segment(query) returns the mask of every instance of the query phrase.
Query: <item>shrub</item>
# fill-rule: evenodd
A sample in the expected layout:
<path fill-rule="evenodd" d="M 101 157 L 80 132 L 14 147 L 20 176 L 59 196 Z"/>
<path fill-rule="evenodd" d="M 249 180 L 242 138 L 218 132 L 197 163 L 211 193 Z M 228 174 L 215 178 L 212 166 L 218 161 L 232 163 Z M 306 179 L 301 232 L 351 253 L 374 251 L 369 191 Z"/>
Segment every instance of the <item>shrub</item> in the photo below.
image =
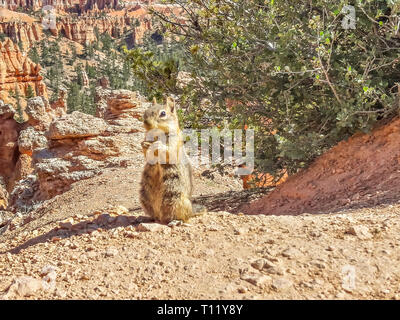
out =
<path fill-rule="evenodd" d="M 227 120 L 231 127 L 240 128 L 246 126 L 256 129 L 256 164 L 260 171 L 275 174 L 286 168 L 290 174 L 306 166 L 317 156 L 338 142 L 359 131 L 368 131 L 380 119 L 392 117 L 397 113 L 396 97 L 400 80 L 399 55 L 400 51 L 399 16 L 400 6 L 393 1 L 337 1 L 319 0 L 313 1 L 211 0 L 165 1 L 182 7 L 182 14 L 152 12 L 153 16 L 169 45 L 182 48 L 185 53 L 178 58 L 170 51 L 167 59 L 160 60 L 155 53 L 144 48 L 135 49 L 126 54 L 135 76 L 142 80 L 145 85 L 143 92 L 150 96 L 157 95 L 178 94 L 187 110 L 186 114 L 193 127 L 203 123 Z M 356 17 L 356 29 L 344 29 L 342 23 L 350 13 L 342 10 L 349 4 L 354 6 Z M 183 68 L 190 72 L 191 82 L 183 88 L 177 87 L 177 74 Z M 200 106 L 205 97 L 212 102 L 213 108 L 206 110 Z"/>

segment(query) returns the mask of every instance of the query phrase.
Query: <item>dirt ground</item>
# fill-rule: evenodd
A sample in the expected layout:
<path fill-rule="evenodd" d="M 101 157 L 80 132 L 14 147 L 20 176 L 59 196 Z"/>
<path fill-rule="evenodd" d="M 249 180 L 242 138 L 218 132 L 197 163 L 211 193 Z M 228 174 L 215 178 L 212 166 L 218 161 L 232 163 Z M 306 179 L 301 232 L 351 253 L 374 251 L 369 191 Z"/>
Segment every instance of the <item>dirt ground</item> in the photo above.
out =
<path fill-rule="evenodd" d="M 148 221 L 139 207 L 138 196 L 140 168 L 108 169 L 103 175 L 75 184 L 71 190 L 49 201 L 29 216 L 15 220 L 1 236 L 0 251 L 0 297 L 4 299 L 400 299 L 400 204 L 395 204 L 372 208 L 318 215 L 305 214 L 294 216 L 243 215 L 238 209 L 242 203 L 259 198 L 261 194 L 240 191 L 241 183 L 229 177 L 211 173 L 196 176 L 196 199 L 211 209 L 207 214 L 191 219 L 189 224 L 172 228 Z"/>

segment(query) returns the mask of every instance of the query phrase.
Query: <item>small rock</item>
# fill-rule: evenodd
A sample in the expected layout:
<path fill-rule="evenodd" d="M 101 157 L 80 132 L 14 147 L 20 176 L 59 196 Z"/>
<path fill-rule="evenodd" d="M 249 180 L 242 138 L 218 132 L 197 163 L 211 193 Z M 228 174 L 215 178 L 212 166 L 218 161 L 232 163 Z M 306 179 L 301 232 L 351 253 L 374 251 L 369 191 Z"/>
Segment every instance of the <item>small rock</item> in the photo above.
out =
<path fill-rule="evenodd" d="M 347 296 L 346 295 L 344 292 L 341 292 L 337 293 L 335 297 L 338 299 L 343 299 Z"/>
<path fill-rule="evenodd" d="M 266 269 L 277 266 L 274 263 L 267 259 L 263 258 L 255 261 L 251 264 L 252 267 L 256 269 L 261 271 L 262 269 Z"/>
<path fill-rule="evenodd" d="M 87 257 L 90 259 L 94 259 L 98 257 L 98 253 L 95 251 L 91 251 L 87 253 Z"/>
<path fill-rule="evenodd" d="M 284 291 L 288 289 L 292 286 L 292 282 L 290 280 L 283 278 L 279 278 L 274 280 L 273 280 L 272 284 L 272 288 L 277 291 Z"/>
<path fill-rule="evenodd" d="M 237 235 L 243 235 L 248 233 L 248 229 L 242 228 L 238 228 L 234 229 L 234 234 Z"/>
<path fill-rule="evenodd" d="M 167 232 L 167 230 L 171 230 L 170 228 L 164 225 L 156 223 L 140 223 L 136 228 L 137 231 L 142 232 L 161 232 L 159 231 Z"/>
<path fill-rule="evenodd" d="M 75 222 L 73 218 L 70 218 L 66 219 L 60 222 L 59 225 L 60 228 L 63 229 L 71 230 L 73 225 Z"/>
<path fill-rule="evenodd" d="M 318 231 L 311 231 L 310 234 L 310 236 L 316 238 L 321 237 L 322 234 Z"/>
<path fill-rule="evenodd" d="M 264 268 L 265 272 L 266 272 L 270 274 L 284 275 L 284 273 L 283 269 L 277 266 L 270 266 L 272 267 Z"/>
<path fill-rule="evenodd" d="M 247 273 L 246 273 L 241 276 L 241 279 L 250 283 L 256 286 L 262 286 L 267 282 L 271 280 L 272 279 L 268 276 L 263 274 Z"/>
<path fill-rule="evenodd" d="M 43 285 L 46 285 L 46 289 L 54 289 L 55 287 L 55 283 L 57 276 L 57 272 L 58 268 L 54 266 L 50 265 L 47 265 L 43 267 L 40 273 L 40 274 L 42 277 L 44 282 Z"/>
<path fill-rule="evenodd" d="M 360 225 L 356 226 L 353 226 L 349 228 L 346 232 L 348 234 L 350 234 L 356 236 L 361 240 L 365 240 L 370 239 L 373 237 L 371 233 L 369 231 L 368 227 Z"/>
<path fill-rule="evenodd" d="M 277 262 L 278 260 L 275 256 L 270 253 L 264 253 L 263 256 L 263 258 L 268 260 L 272 262 Z"/>
<path fill-rule="evenodd" d="M 251 264 L 252 267 L 256 269 L 261 271 L 264 267 L 265 261 L 265 259 L 259 259 L 257 260 L 252 263 Z"/>
<path fill-rule="evenodd" d="M 51 242 L 57 242 L 61 240 L 61 237 L 55 236 L 51 238 Z"/>
<path fill-rule="evenodd" d="M 298 258 L 301 254 L 300 251 L 292 247 L 290 247 L 288 248 L 282 252 L 282 256 L 286 257 L 290 259 L 294 259 Z"/>
<path fill-rule="evenodd" d="M 128 238 L 131 238 L 132 239 L 137 237 L 138 235 L 138 233 L 133 231 L 125 231 L 124 236 Z"/>
<path fill-rule="evenodd" d="M 107 249 L 105 253 L 106 257 L 113 257 L 117 255 L 118 254 L 118 250 L 116 248 L 112 247 L 111 247 Z"/>
<path fill-rule="evenodd" d="M 323 262 L 317 261 L 311 261 L 310 264 L 316 267 L 321 269 L 325 269 L 326 267 L 326 266 Z"/>
<path fill-rule="evenodd" d="M 84 273 L 80 276 L 80 280 L 90 280 L 90 278 L 88 274 Z"/>
<path fill-rule="evenodd" d="M 247 292 L 247 288 L 243 287 L 239 287 L 237 291 L 239 292 L 237 293 L 243 294 Z"/>
<path fill-rule="evenodd" d="M 59 288 L 56 288 L 55 292 L 54 293 L 55 296 L 59 298 L 64 299 L 66 296 L 67 295 L 65 291 Z"/>
<path fill-rule="evenodd" d="M 108 210 L 107 211 L 111 214 L 118 215 L 116 216 L 128 214 L 129 212 L 129 210 L 125 207 L 121 205 L 118 206 L 113 208 L 112 208 Z"/>
<path fill-rule="evenodd" d="M 221 228 L 215 225 L 211 225 L 213 226 L 209 226 L 207 229 L 207 231 L 220 231 L 221 229 Z"/>

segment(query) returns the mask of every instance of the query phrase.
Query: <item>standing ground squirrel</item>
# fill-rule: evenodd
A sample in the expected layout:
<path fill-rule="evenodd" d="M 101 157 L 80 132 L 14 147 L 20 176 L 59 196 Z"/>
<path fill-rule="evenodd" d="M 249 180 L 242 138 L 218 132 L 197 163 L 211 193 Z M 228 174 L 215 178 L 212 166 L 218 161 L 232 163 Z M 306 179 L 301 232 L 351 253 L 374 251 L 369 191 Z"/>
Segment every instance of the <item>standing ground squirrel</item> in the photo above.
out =
<path fill-rule="evenodd" d="M 204 212 L 194 213 L 191 200 L 193 185 L 192 168 L 183 145 L 183 137 L 180 128 L 174 101 L 168 97 L 166 105 L 159 104 L 155 101 L 144 113 L 144 126 L 146 130 L 146 136 L 142 146 L 146 161 L 141 181 L 140 200 L 145 213 L 150 216 L 155 220 L 164 223 L 169 223 L 175 221 L 186 221 L 191 217 Z"/>

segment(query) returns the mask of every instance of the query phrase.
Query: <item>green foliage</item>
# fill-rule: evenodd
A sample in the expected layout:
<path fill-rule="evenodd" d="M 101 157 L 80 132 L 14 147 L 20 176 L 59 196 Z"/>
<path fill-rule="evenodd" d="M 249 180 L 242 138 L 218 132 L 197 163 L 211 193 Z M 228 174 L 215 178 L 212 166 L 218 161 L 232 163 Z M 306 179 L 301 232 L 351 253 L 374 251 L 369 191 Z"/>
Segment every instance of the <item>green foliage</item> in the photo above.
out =
<path fill-rule="evenodd" d="M 100 35 L 100 40 L 102 44 L 102 51 L 106 52 L 111 50 L 113 46 L 113 42 L 111 36 L 106 33 Z"/>
<path fill-rule="evenodd" d="M 36 46 L 34 46 L 29 52 L 29 57 L 33 62 L 37 64 L 40 63 L 40 57 Z"/>
<path fill-rule="evenodd" d="M 178 43 L 167 44 L 159 45 L 152 39 L 150 33 L 144 39 L 142 47 L 133 49 L 128 51 L 125 47 L 126 59 L 130 64 L 136 79 L 136 87 L 142 91 L 147 96 L 151 99 L 155 97 L 158 99 L 162 99 L 165 93 L 178 93 L 177 82 L 178 72 L 185 70 L 184 48 Z"/>
<path fill-rule="evenodd" d="M 71 54 L 71 58 L 70 58 L 69 63 L 70 65 L 74 65 L 73 64 L 77 57 L 77 53 L 75 45 L 70 45 Z"/>
<path fill-rule="evenodd" d="M 23 123 L 24 121 L 23 111 L 22 108 L 20 98 L 20 93 L 18 88 L 16 85 L 15 90 L 16 108 L 17 113 L 16 116 L 16 121 L 19 123 Z"/>
<path fill-rule="evenodd" d="M 84 83 L 82 72 L 82 65 L 80 63 L 76 65 L 74 70 L 77 76 L 77 85 L 78 83 L 79 87 L 82 87 L 83 85 L 83 81 Z"/>
<path fill-rule="evenodd" d="M 85 68 L 85 70 L 89 78 L 93 79 L 96 78 L 97 74 L 97 72 L 95 66 L 88 65 L 90 64 L 86 61 Z"/>
<path fill-rule="evenodd" d="M 91 44 L 84 46 L 83 57 L 86 58 L 93 58 L 94 56 L 94 46 Z"/>
<path fill-rule="evenodd" d="M 89 88 L 81 88 L 77 82 L 71 82 L 68 89 L 67 102 L 68 108 L 68 112 L 78 111 L 89 114 L 94 115 L 96 111 L 95 103 L 94 102 L 95 89 L 94 85 Z"/>
<path fill-rule="evenodd" d="M 19 48 L 19 49 L 22 53 L 24 51 L 22 42 L 20 40 L 17 44 Z"/>
<path fill-rule="evenodd" d="M 113 89 L 132 89 L 130 84 L 131 80 L 131 67 L 129 62 L 121 57 L 120 53 L 114 50 L 110 50 L 109 52 L 105 52 L 107 56 L 103 62 L 102 70 L 102 74 L 106 75 L 110 82 L 110 87 Z"/>
<path fill-rule="evenodd" d="M 27 89 L 26 96 L 27 99 L 31 98 L 35 96 L 35 94 L 31 86 L 32 85 L 28 85 Z"/>
<path fill-rule="evenodd" d="M 256 163 L 259 170 L 275 174 L 284 168 L 293 173 L 306 166 L 317 156 L 338 142 L 359 131 L 367 132 L 378 120 L 391 117 L 399 112 L 396 97 L 400 80 L 400 40 L 398 36 L 398 17 L 400 6 L 393 1 L 330 1 L 326 0 L 306 1 L 220 0 L 188 1 L 172 0 L 167 2 L 181 6 L 186 14 L 186 21 L 182 24 L 182 17 L 152 11 L 156 22 L 169 40 L 168 45 L 154 48 L 138 48 L 127 52 L 127 59 L 131 62 L 133 74 L 142 82 L 141 90 L 149 97 L 177 93 L 181 98 L 181 104 L 186 107 L 187 124 L 193 127 L 208 125 L 227 120 L 231 127 L 242 128 L 246 125 L 256 131 Z M 344 29 L 341 24 L 347 13 L 342 13 L 342 8 L 350 3 L 356 7 L 356 29 Z M 178 71 L 188 71 L 191 81 L 182 87 L 177 86 Z M 167 48 L 179 48 L 179 58 L 170 52 Z M 205 107 L 202 103 L 206 97 L 213 107 Z M 159 50 L 169 58 L 160 58 Z"/>
<path fill-rule="evenodd" d="M 46 41 L 44 38 L 39 44 L 41 49 L 40 62 L 45 66 L 52 66 L 60 62 L 61 58 L 61 54 L 60 49 L 58 42 L 59 41 Z"/>

